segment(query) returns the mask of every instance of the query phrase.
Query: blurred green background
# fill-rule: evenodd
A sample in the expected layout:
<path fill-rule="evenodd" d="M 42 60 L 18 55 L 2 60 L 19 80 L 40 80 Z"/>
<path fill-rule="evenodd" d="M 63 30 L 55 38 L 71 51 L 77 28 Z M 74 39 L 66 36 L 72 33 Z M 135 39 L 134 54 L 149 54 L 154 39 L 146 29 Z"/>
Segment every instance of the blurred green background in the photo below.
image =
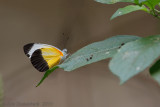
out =
<path fill-rule="evenodd" d="M 23 45 L 33 42 L 38 43 L 44 43 L 56 46 L 61 49 L 66 48 L 68 49 L 69 54 L 71 54 L 82 47 L 88 44 L 96 41 L 103 40 L 109 37 L 122 34 L 145 36 L 152 35 L 160 33 L 159 28 L 158 20 L 149 14 L 142 12 L 137 12 L 119 17 L 111 21 L 110 18 L 115 11 L 120 7 L 124 7 L 126 3 L 120 3 L 113 5 L 107 5 L 98 3 L 93 0 L 40 0 L 0 0 L 0 51 L 1 49 L 0 57 L 1 61 L 0 62 L 1 67 L 0 72 L 3 78 L 4 98 L 3 106 L 6 107 L 160 107 L 160 88 L 156 82 L 148 75 L 148 72 L 144 72 L 136 76 L 120 87 L 118 78 L 111 73 L 108 68 L 108 64 L 109 60 L 100 61 L 100 62 L 85 66 L 72 72 L 66 72 L 60 69 L 58 69 L 49 76 L 39 87 L 35 87 L 43 75 L 43 73 L 38 72 L 31 64 L 28 58 L 23 54 Z"/>

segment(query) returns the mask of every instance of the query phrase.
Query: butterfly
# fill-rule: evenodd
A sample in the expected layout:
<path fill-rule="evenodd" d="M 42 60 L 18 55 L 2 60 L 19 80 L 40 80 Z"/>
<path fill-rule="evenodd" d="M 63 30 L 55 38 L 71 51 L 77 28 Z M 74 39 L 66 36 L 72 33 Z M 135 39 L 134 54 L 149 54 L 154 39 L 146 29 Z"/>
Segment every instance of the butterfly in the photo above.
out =
<path fill-rule="evenodd" d="M 57 65 L 66 58 L 68 54 L 67 53 L 67 49 L 63 49 L 62 51 L 59 49 L 51 45 L 46 44 L 34 43 L 31 43 L 24 45 L 23 49 L 25 54 L 25 55 L 29 57 L 32 64 L 38 71 L 43 72 L 49 70 L 51 68 L 52 68 Z"/>

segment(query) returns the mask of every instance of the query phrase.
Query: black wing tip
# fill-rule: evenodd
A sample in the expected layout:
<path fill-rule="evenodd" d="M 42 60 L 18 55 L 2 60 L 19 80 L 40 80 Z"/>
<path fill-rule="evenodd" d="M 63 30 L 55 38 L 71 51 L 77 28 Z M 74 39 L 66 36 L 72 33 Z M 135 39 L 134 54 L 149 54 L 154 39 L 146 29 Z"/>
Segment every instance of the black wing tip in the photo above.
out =
<path fill-rule="evenodd" d="M 30 43 L 23 46 L 23 48 L 24 52 L 26 56 L 30 57 L 30 55 L 28 53 L 32 47 L 33 47 L 34 43 Z"/>
<path fill-rule="evenodd" d="M 31 59 L 30 59 L 32 64 L 38 71 L 43 72 L 47 71 L 49 68 L 49 67 L 47 63 L 42 56 L 42 53 L 40 49 L 37 49 L 32 55 Z"/>

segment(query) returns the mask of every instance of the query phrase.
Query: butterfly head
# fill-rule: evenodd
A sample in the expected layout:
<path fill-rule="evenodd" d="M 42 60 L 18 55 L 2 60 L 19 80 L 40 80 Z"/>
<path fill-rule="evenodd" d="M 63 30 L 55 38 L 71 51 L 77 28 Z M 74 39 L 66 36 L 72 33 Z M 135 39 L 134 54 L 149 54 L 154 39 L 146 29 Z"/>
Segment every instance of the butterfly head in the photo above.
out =
<path fill-rule="evenodd" d="M 68 55 L 67 53 L 67 49 L 63 49 L 62 51 L 63 55 L 62 60 L 65 60 Z"/>

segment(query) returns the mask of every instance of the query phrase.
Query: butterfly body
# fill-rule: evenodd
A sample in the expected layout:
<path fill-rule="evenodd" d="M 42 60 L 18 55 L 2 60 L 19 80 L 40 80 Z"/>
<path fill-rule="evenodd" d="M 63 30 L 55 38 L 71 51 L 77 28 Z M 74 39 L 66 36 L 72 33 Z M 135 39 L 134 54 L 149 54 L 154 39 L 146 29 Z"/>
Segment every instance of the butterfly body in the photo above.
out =
<path fill-rule="evenodd" d="M 67 54 L 66 55 L 67 50 L 65 49 L 61 51 L 61 50 L 51 45 L 43 44 L 33 43 L 29 43 L 31 44 L 27 44 L 22 48 L 24 49 L 24 53 L 29 57 L 32 64 L 35 68 L 41 72 L 43 72 L 57 65 L 63 60 L 66 58 Z"/>

